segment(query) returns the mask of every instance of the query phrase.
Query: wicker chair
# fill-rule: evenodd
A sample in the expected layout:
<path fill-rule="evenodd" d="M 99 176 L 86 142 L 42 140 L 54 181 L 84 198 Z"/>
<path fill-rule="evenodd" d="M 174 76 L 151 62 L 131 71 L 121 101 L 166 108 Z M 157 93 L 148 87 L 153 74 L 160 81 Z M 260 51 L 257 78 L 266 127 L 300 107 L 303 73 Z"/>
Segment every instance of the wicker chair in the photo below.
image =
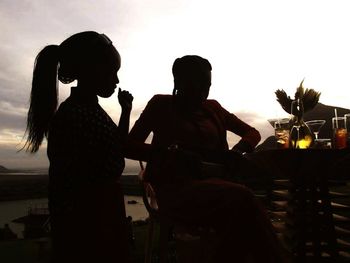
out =
<path fill-rule="evenodd" d="M 141 170 L 139 174 L 140 183 L 142 184 L 143 194 L 143 202 L 149 214 L 149 219 L 148 232 L 145 247 L 145 263 L 150 263 L 152 260 L 152 255 L 157 225 L 159 225 L 159 242 L 158 246 L 159 252 L 159 263 L 174 262 L 182 263 L 211 262 L 215 262 L 211 253 L 216 243 L 215 232 L 211 229 L 207 229 L 198 227 L 194 228 L 178 224 L 160 213 L 156 199 L 155 192 L 151 184 L 143 180 L 144 171 L 144 165 L 140 160 L 140 166 Z M 170 249 L 170 242 L 172 241 L 174 249 Z"/>

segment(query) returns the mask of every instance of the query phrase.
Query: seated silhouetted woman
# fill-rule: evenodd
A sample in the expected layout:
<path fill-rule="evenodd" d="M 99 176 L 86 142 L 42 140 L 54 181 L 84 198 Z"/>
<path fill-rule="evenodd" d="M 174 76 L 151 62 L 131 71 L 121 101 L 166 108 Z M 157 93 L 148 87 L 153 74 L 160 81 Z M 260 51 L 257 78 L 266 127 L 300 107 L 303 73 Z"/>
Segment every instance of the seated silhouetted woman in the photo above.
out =
<path fill-rule="evenodd" d="M 255 198 L 252 192 L 244 186 L 221 179 L 212 177 L 204 179 L 199 179 L 188 171 L 178 177 L 176 164 L 169 165 L 167 148 L 173 149 L 175 145 L 189 156 L 200 156 L 202 161 L 220 163 L 225 163 L 230 155 L 235 156 L 231 151 L 243 153 L 251 152 L 260 140 L 260 135 L 258 131 L 223 108 L 217 101 L 207 99 L 211 83 L 211 66 L 209 61 L 198 56 L 185 56 L 175 60 L 173 66 L 174 86 L 173 95 L 156 95 L 150 100 L 129 134 L 129 141 L 127 153 L 129 158 L 147 161 L 145 180 L 149 181 L 155 190 L 160 212 L 176 222 L 187 225 L 208 227 L 216 229 L 220 242 L 214 258 L 215 262 L 246 262 L 251 254 L 250 262 L 280 262 L 277 241 L 266 213 Z M 241 137 L 240 141 L 229 151 L 226 135 L 227 130 Z M 152 143 L 146 145 L 145 141 L 151 132 L 153 133 Z M 190 172 L 191 162 L 188 162 L 188 169 Z"/>
<path fill-rule="evenodd" d="M 107 98 L 113 94 L 119 81 L 117 74 L 121 62 L 119 53 L 106 35 L 89 31 L 74 34 L 59 45 L 50 45 L 41 50 L 36 59 L 33 75 L 30 106 L 28 114 L 27 127 L 28 137 L 26 146 L 27 150 L 34 153 L 39 149 L 44 137 L 48 138 L 47 154 L 50 162 L 49 173 L 49 205 L 52 235 L 53 255 L 52 262 L 128 262 L 128 244 L 124 200 L 119 179 L 124 168 L 123 150 L 128 132 L 133 96 L 126 91 L 119 90 L 118 95 L 119 103 L 122 109 L 118 127 L 98 103 L 98 96 Z M 71 88 L 71 94 L 58 108 L 57 79 L 66 84 L 77 79 L 77 86 Z"/>

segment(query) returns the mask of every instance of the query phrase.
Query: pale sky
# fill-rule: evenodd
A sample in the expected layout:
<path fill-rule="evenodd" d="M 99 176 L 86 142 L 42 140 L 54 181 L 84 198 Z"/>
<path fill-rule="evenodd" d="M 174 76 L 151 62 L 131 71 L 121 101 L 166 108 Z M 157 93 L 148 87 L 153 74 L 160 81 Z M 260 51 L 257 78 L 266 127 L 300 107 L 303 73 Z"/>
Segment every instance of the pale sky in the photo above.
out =
<path fill-rule="evenodd" d="M 326 104 L 350 108 L 350 44 L 349 31 L 350 21 L 348 1 L 302 0 L 287 1 L 283 0 L 217 0 L 213 1 L 197 0 L 62 0 L 0 0 L 0 164 L 10 168 L 48 166 L 45 144 L 38 154 L 32 156 L 23 152 L 17 153 L 24 132 L 35 56 L 45 45 L 58 44 L 71 35 L 81 31 L 92 30 L 106 34 L 110 37 L 121 54 L 120 87 L 128 90 L 135 96 L 131 126 L 137 118 L 149 99 L 156 93 L 171 94 L 173 84 L 171 68 L 174 59 L 191 53 L 207 58 L 213 66 L 210 98 L 218 100 L 225 108 L 258 129 L 264 139 L 274 132 L 266 119 L 287 116 L 275 100 L 274 90 L 285 89 L 290 96 L 304 77 L 304 86 L 322 93 L 320 101 Z M 117 123 L 120 110 L 116 96 L 106 99 L 100 99 L 101 104 Z M 69 92 L 69 86 L 60 85 L 60 101 L 64 100 Z M 231 146 L 238 138 L 230 135 L 229 139 Z"/>

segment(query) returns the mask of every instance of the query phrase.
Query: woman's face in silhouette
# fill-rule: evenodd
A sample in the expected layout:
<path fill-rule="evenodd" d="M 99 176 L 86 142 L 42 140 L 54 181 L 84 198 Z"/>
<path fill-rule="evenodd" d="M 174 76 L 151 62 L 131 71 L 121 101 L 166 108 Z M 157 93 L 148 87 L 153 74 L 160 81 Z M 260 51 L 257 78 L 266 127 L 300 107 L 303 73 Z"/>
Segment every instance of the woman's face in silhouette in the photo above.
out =
<path fill-rule="evenodd" d="M 191 77 L 180 81 L 177 85 L 178 90 L 177 93 L 178 98 L 188 107 L 194 109 L 200 107 L 203 102 L 206 101 L 207 97 L 208 97 L 211 84 L 211 71 L 206 71 L 208 72 L 204 72 L 199 76 Z"/>
<path fill-rule="evenodd" d="M 114 92 L 117 87 L 118 82 L 119 84 L 119 79 L 117 74 L 120 68 L 121 63 L 121 59 L 119 54 L 113 45 L 107 47 L 101 56 L 101 59 L 97 62 L 93 64 L 88 72 L 87 76 L 89 85 L 98 96 L 106 98 L 111 96 Z"/>

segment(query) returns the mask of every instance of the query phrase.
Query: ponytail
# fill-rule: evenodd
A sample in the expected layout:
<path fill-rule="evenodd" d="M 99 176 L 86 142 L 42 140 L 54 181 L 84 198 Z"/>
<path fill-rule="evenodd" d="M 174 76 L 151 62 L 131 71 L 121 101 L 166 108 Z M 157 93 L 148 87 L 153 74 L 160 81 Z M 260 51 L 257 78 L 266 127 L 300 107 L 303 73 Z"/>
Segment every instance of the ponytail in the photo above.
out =
<path fill-rule="evenodd" d="M 58 101 L 57 96 L 57 74 L 59 58 L 59 46 L 55 45 L 49 45 L 39 52 L 36 58 L 33 72 L 33 76 L 30 100 L 30 106 L 28 111 L 26 133 L 29 135 L 23 148 L 32 153 L 37 152 L 44 138 L 48 136 L 49 123 L 56 110 Z"/>

